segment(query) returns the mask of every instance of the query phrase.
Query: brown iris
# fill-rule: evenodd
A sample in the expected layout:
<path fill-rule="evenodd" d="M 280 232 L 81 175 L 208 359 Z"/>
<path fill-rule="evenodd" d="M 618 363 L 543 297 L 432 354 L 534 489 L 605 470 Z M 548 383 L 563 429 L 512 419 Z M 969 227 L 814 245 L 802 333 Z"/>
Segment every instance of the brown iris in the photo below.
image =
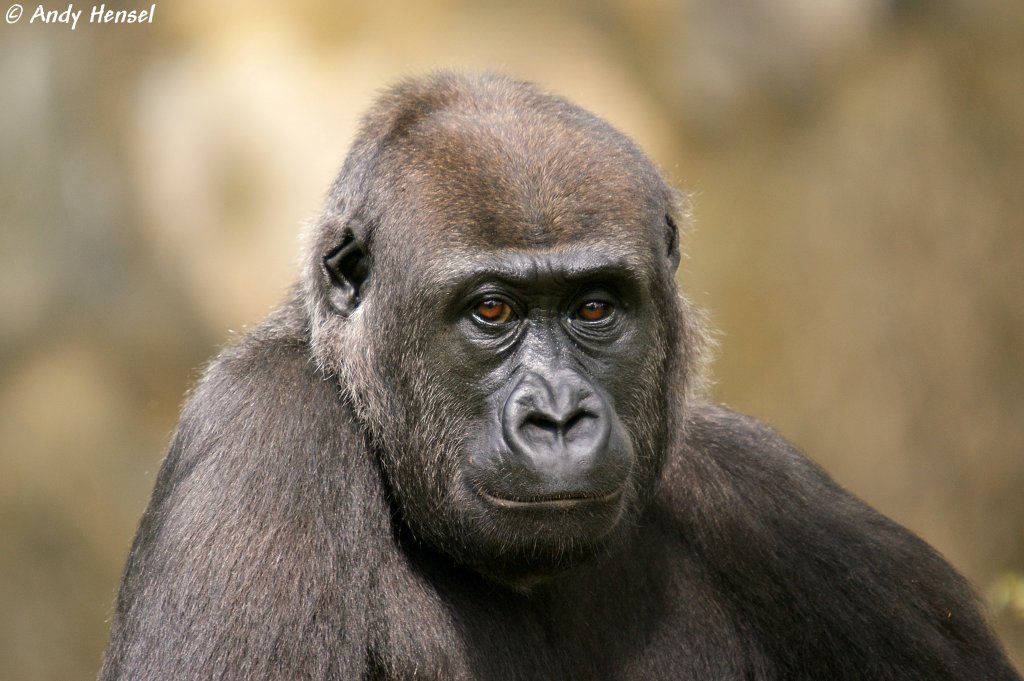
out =
<path fill-rule="evenodd" d="M 510 306 L 506 303 L 497 299 L 488 299 L 481 302 L 476 306 L 475 311 L 476 316 L 482 320 L 487 322 L 499 324 L 510 321 L 513 317 L 513 312 Z"/>
<path fill-rule="evenodd" d="M 577 313 L 580 319 L 590 322 L 595 322 L 604 319 L 610 315 L 614 308 L 611 304 L 601 301 L 594 300 L 586 302 L 578 308 Z"/>

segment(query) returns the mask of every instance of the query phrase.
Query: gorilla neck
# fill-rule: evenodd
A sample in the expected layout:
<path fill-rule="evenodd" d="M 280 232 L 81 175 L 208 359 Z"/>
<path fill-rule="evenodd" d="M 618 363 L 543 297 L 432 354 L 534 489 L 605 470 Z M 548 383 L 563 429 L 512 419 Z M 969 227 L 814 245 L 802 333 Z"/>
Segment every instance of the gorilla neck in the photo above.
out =
<path fill-rule="evenodd" d="M 535 555 L 527 556 L 517 554 L 498 557 L 474 556 L 462 558 L 417 537 L 401 522 L 396 529 L 397 547 L 424 576 L 440 586 L 449 582 L 457 587 L 475 581 L 470 575 L 475 575 L 481 583 L 496 584 L 518 594 L 526 596 L 542 591 L 548 586 L 572 579 L 578 573 L 587 571 L 595 564 L 607 559 L 610 553 L 619 552 L 611 548 L 630 543 L 621 535 L 625 530 L 615 531 L 601 543 L 552 553 L 542 556 Z M 452 578 L 452 561 L 462 565 L 459 576 Z"/>

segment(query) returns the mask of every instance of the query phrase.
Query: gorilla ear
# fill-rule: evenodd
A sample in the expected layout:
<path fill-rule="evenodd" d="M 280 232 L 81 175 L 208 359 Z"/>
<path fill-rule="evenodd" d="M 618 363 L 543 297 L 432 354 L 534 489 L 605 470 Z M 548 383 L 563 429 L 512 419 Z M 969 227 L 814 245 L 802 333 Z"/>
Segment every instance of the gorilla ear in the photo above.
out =
<path fill-rule="evenodd" d="M 343 233 L 341 243 L 324 257 L 323 265 L 331 283 L 331 289 L 328 298 L 333 307 L 343 316 L 348 316 L 353 313 L 361 302 L 361 291 L 369 276 L 368 263 L 368 254 L 365 246 L 350 229 L 346 228 Z"/>
<path fill-rule="evenodd" d="M 679 236 L 677 224 L 670 214 L 665 214 L 666 234 L 666 241 L 667 257 L 669 258 L 673 272 L 678 267 L 680 259 L 679 242 Z"/>

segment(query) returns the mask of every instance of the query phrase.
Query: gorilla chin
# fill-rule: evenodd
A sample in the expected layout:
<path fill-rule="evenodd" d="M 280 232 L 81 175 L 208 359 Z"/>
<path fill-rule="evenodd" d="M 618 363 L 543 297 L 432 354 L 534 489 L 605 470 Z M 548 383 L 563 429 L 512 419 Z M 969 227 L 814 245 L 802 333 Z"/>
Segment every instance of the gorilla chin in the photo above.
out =
<path fill-rule="evenodd" d="M 477 499 L 472 529 L 463 536 L 476 538 L 475 547 L 464 560 L 478 571 L 493 580 L 522 592 L 526 592 L 591 560 L 617 545 L 629 514 L 631 488 L 626 478 L 614 490 L 589 493 L 574 491 L 515 498 L 493 492 L 477 477 L 467 479 L 468 491 Z"/>
<path fill-rule="evenodd" d="M 501 542 L 483 540 L 466 561 L 474 569 L 492 580 L 524 593 L 577 568 L 582 564 L 597 559 L 611 548 L 618 546 L 620 537 L 624 530 L 624 492 L 619 490 L 601 498 L 524 501 L 515 501 L 491 497 L 485 493 L 478 495 L 487 517 L 479 536 L 489 538 L 500 535 Z"/>

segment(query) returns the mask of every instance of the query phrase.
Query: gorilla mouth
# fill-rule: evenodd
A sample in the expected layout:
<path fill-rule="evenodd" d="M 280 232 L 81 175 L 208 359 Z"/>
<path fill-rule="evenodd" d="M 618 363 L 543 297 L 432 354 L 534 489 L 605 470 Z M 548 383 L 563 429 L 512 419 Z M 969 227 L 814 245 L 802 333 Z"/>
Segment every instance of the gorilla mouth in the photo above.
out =
<path fill-rule="evenodd" d="M 622 494 L 623 490 L 621 487 L 609 493 L 598 496 L 568 494 L 526 499 L 517 499 L 494 496 L 485 491 L 479 491 L 479 495 L 491 505 L 502 509 L 515 510 L 523 509 L 538 510 L 567 511 L 585 507 L 609 505 L 618 501 Z"/>

